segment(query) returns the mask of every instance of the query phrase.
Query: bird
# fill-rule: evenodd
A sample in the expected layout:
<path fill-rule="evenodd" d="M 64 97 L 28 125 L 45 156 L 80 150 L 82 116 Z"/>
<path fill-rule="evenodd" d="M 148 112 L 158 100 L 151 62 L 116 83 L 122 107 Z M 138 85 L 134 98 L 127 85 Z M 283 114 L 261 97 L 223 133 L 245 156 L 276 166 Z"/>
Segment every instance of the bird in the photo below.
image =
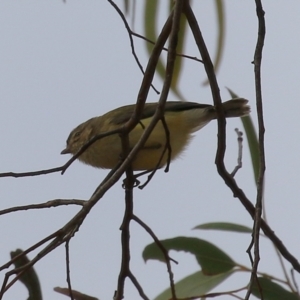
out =
<path fill-rule="evenodd" d="M 167 165 L 169 155 L 171 161 L 177 158 L 186 148 L 191 140 L 193 133 L 201 129 L 212 120 L 217 118 L 216 106 L 206 104 L 200 104 L 195 102 L 167 101 L 164 108 L 164 116 L 169 132 L 169 139 L 167 136 L 165 128 L 161 120 L 156 125 L 148 138 L 133 160 L 131 166 L 134 171 L 150 171 Z M 71 131 L 66 142 L 66 147 L 60 154 L 70 154 L 74 155 L 90 140 L 97 135 L 117 129 L 123 126 L 131 117 L 135 109 L 135 104 L 123 106 L 110 111 L 101 116 L 94 117 L 81 124 Z M 96 141 L 87 148 L 78 158 L 82 162 L 97 168 L 108 169 L 114 169 L 122 158 L 122 150 L 121 139 L 118 133 L 103 137 Z M 159 103 L 145 103 L 144 107 L 140 120 L 129 134 L 129 143 L 131 149 L 135 146 L 151 122 Z M 226 118 L 247 116 L 250 112 L 250 107 L 247 100 L 243 98 L 235 98 L 222 103 L 224 114 Z M 168 141 L 171 151 L 165 149 Z"/>

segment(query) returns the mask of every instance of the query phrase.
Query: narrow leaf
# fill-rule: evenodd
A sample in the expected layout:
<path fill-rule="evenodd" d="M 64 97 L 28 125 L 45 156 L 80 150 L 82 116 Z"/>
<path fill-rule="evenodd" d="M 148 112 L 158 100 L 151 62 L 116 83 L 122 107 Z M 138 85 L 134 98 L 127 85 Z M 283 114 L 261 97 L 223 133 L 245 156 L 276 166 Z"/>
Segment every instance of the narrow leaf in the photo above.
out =
<path fill-rule="evenodd" d="M 299 296 L 294 293 L 288 291 L 281 286 L 267 278 L 263 277 L 258 278 L 258 279 L 260 287 L 261 288 L 259 288 L 257 283 L 255 283 L 252 290 L 252 294 L 255 296 L 260 299 L 269 300 L 299 300 Z"/>
<path fill-rule="evenodd" d="M 241 118 L 248 142 L 251 158 L 254 173 L 254 177 L 255 183 L 257 183 L 259 172 L 259 164 L 260 166 L 259 159 L 259 145 L 257 136 L 255 128 L 252 120 L 250 116 L 246 116 L 246 117 Z"/>
<path fill-rule="evenodd" d="M 215 72 L 217 72 L 219 68 L 223 53 L 224 48 L 225 34 L 225 16 L 224 5 L 223 0 L 215 0 L 215 4 L 217 16 L 216 16 L 218 32 L 217 33 L 217 42 L 216 53 L 213 61 Z M 203 84 L 203 85 L 207 85 L 209 82 L 207 79 Z"/>
<path fill-rule="evenodd" d="M 159 3 L 157 0 L 150 0 L 152 1 L 147 1 L 145 2 L 144 13 L 144 25 L 145 35 L 146 37 L 154 42 L 156 41 L 158 36 L 156 28 L 158 21 L 157 22 L 158 17 Z M 165 68 L 164 63 L 163 63 L 161 58 L 160 58 L 157 65 L 156 70 L 162 79 L 165 75 Z M 152 44 L 147 42 L 146 44 L 146 48 L 149 55 L 150 56 L 152 52 L 153 46 Z"/>
<path fill-rule="evenodd" d="M 171 85 L 171 89 L 174 93 L 181 101 L 185 101 L 184 97 L 178 88 L 178 84 L 180 77 L 181 72 L 182 74 L 182 65 L 184 60 L 181 56 L 176 56 L 176 58 L 174 66 L 173 76 Z M 180 30 L 178 36 L 178 43 L 176 51 L 178 53 L 183 53 L 184 51 L 184 47 L 186 34 L 187 22 L 185 15 L 181 15 L 180 22 Z"/>
<path fill-rule="evenodd" d="M 252 233 L 252 229 L 248 227 L 241 225 L 233 223 L 225 222 L 213 222 L 211 223 L 207 223 L 199 225 L 193 228 L 194 229 L 214 230 L 218 230 L 234 232 L 245 233 Z"/>
<path fill-rule="evenodd" d="M 202 269 L 204 275 L 215 275 L 229 271 L 236 265 L 234 261 L 224 252 L 220 249 L 214 245 L 206 241 L 197 238 L 185 237 L 176 237 L 176 238 L 160 241 L 167 251 L 173 250 L 178 251 L 183 251 L 188 252 L 194 255 Z M 165 259 L 162 252 L 155 242 L 145 247 L 143 252 L 143 256 L 144 260 L 154 259 L 165 262 Z"/>
<path fill-rule="evenodd" d="M 205 295 L 207 293 L 214 288 L 220 284 L 234 272 L 232 271 L 212 276 L 208 276 L 204 275 L 202 271 L 199 271 L 182 279 L 175 284 L 176 296 L 179 298 L 187 298 Z M 154 299 L 156 300 L 163 300 L 172 298 L 171 290 L 168 288 L 163 292 Z"/>
<path fill-rule="evenodd" d="M 42 295 L 41 288 L 38 276 L 33 267 L 30 267 L 23 273 L 19 279 L 26 287 L 28 291 L 29 295 L 29 296 L 28 300 L 42 300 Z M 30 261 L 26 255 L 24 255 L 20 257 L 14 262 L 15 268 L 19 268 L 24 266 L 30 262 Z M 19 249 L 15 250 L 17 251 L 12 251 L 10 254 L 11 258 L 13 258 L 23 253 L 23 250 Z"/>
<path fill-rule="evenodd" d="M 152 0 L 150 1 L 146 1 L 145 5 L 144 16 L 144 24 L 145 36 L 149 39 L 155 42 L 158 36 L 156 27 L 158 22 L 158 18 L 159 2 L 156 0 Z M 171 89 L 174 93 L 181 101 L 185 101 L 184 97 L 178 88 L 178 83 L 180 76 L 182 68 L 182 58 L 177 55 L 175 62 L 172 81 L 171 84 Z M 180 30 L 178 36 L 178 43 L 176 51 L 178 53 L 182 53 L 184 48 L 186 32 L 187 24 L 187 20 L 183 14 L 180 19 Z M 165 78 L 166 68 L 164 63 L 162 57 L 160 57 L 156 69 L 157 73 L 163 81 Z M 150 43 L 146 43 L 146 48 L 150 57 L 154 46 Z M 173 1 L 171 1 L 172 7 L 170 4 L 170 12 L 173 7 Z M 167 45 L 164 46 L 167 47 Z"/>
<path fill-rule="evenodd" d="M 129 0 L 124 0 L 124 9 L 125 15 L 128 15 L 129 11 Z"/>
<path fill-rule="evenodd" d="M 99 300 L 98 298 L 87 295 L 75 290 L 72 290 L 72 295 L 74 299 L 75 300 Z M 71 295 L 69 288 L 55 287 L 54 290 L 55 291 L 61 294 L 68 296 L 68 299 Z"/>

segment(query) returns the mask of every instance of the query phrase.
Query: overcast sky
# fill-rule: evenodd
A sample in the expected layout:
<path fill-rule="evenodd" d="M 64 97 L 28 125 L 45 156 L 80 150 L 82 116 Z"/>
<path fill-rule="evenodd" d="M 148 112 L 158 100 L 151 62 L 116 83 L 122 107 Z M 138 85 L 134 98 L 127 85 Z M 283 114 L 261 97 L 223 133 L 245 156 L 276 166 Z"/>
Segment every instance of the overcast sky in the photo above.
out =
<path fill-rule="evenodd" d="M 135 103 L 142 76 L 132 56 L 127 33 L 120 18 L 107 1 L 0 1 L 0 98 L 1 172 L 23 172 L 61 166 L 69 157 L 60 155 L 70 131 L 81 122 L 119 106 Z M 293 1 L 265 1 L 267 35 L 263 55 L 262 76 L 266 140 L 266 160 L 267 164 L 265 197 L 269 224 L 295 256 L 299 253 L 299 149 L 300 42 L 300 2 Z M 250 242 L 250 236 L 227 233 L 191 231 L 195 225 L 215 221 L 235 222 L 251 227 L 251 218 L 219 177 L 214 162 L 216 147 L 216 121 L 199 131 L 183 156 L 172 163 L 169 174 L 159 171 L 143 191 L 134 189 L 135 214 L 147 223 L 161 239 L 184 235 L 206 239 L 224 249 L 236 262 L 250 266 L 246 250 Z M 111 299 L 117 283 L 121 253 L 119 228 L 124 210 L 124 192 L 119 181 L 105 196 L 90 213 L 70 244 L 72 285 L 74 289 L 102 299 Z M 256 123 L 254 79 L 252 62 L 257 34 L 257 23 L 254 1 L 225 1 L 227 30 L 224 56 L 218 78 L 223 100 L 230 98 L 225 88 L 229 87 L 241 96 L 250 100 L 253 119 Z M 0 178 L 0 209 L 57 199 L 88 199 L 107 172 L 75 162 L 63 176 L 58 173 L 30 178 Z M 1 238 L 0 265 L 9 260 L 9 252 L 18 248 L 25 249 L 61 227 L 78 211 L 78 207 L 67 207 L 12 213 L 0 217 Z M 149 297 L 153 298 L 168 286 L 168 276 L 164 264 L 151 261 L 144 263 L 141 256 L 143 248 L 152 241 L 149 235 L 136 224 L 131 224 L 132 270 Z M 41 282 L 44 299 L 67 299 L 51 290 L 56 286 L 66 286 L 65 249 L 61 246 L 35 265 Z M 201 85 L 205 77 L 202 65 L 186 59 L 180 89 L 188 100 L 203 103 L 212 103 L 210 89 Z M 210 51 L 215 51 L 216 27 L 213 1 L 194 1 L 196 14 Z M 236 176 L 239 185 L 254 203 L 256 194 L 249 154 L 246 141 L 244 147 L 243 167 Z M 260 270 L 281 277 L 282 273 L 274 251 L 268 240 L 261 241 L 261 257 Z M 230 119 L 227 124 L 228 141 L 226 164 L 230 171 L 235 167 L 237 155 L 236 127 L 243 129 L 239 119 Z M 176 252 L 171 254 L 180 264 L 173 268 L 176 281 L 198 270 L 198 265 L 191 255 Z M 27 290 L 18 282 L 7 293 L 3 299 L 27 299 Z M 237 288 L 247 283 L 248 275 L 232 278 L 218 289 Z M 138 55 L 145 67 L 147 59 L 143 41 L 135 40 Z M 138 293 L 127 280 L 124 299 L 138 299 Z M 135 31 L 142 34 L 141 22 L 142 12 L 139 5 L 136 11 Z M 190 55 L 200 57 L 191 39 L 185 52 Z M 158 96 L 151 90 L 148 101 L 158 101 Z M 163 83 L 156 77 L 155 86 L 160 90 Z M 162 12 L 160 26 L 167 17 Z M 116 1 L 121 7 L 124 1 Z M 178 100 L 171 94 L 169 99 Z"/>

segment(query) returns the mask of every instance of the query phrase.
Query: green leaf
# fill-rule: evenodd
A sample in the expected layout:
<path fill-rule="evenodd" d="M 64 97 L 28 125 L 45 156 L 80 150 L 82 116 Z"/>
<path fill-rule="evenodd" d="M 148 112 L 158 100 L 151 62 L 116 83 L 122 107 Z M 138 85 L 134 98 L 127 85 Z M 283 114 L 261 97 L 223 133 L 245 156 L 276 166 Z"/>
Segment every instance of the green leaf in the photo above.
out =
<path fill-rule="evenodd" d="M 259 172 L 259 168 L 260 164 L 259 159 L 259 144 L 257 134 L 252 120 L 250 116 L 246 116 L 242 118 L 241 118 L 246 135 L 248 142 L 251 157 L 252 165 L 254 173 L 254 177 L 255 183 L 257 183 Z M 239 97 L 233 91 L 228 88 L 227 88 L 232 98 L 234 98 Z"/>
<path fill-rule="evenodd" d="M 26 300 L 42 300 L 42 295 L 41 288 L 38 276 L 33 267 L 30 267 L 23 273 L 19 279 L 26 287 L 28 291 L 30 297 Z M 14 262 L 15 268 L 19 268 L 24 266 L 30 262 L 30 261 L 26 255 L 24 255 L 20 257 Z M 17 256 L 22 254 L 24 250 L 18 249 L 16 251 L 12 251 L 10 254 L 11 258 L 15 258 Z"/>
<path fill-rule="evenodd" d="M 215 1 L 217 16 L 218 29 L 217 48 L 217 52 L 214 61 L 214 67 L 215 71 L 217 71 L 219 67 L 221 60 L 223 52 L 224 47 L 225 29 L 225 16 L 224 9 L 223 0 L 217 0 Z"/>
<path fill-rule="evenodd" d="M 157 19 L 158 19 L 159 2 L 156 0 L 150 0 L 152 1 L 147 1 L 145 2 L 144 15 L 144 25 L 145 35 L 146 37 L 154 42 L 156 41 L 158 36 L 156 28 L 157 23 L 158 23 Z M 164 78 L 165 71 L 165 67 L 161 59 L 162 58 L 160 58 L 157 65 L 157 69 L 156 70 L 161 77 Z M 146 44 L 146 48 L 149 55 L 150 56 L 152 52 L 153 46 L 152 44 L 147 42 Z"/>
<path fill-rule="evenodd" d="M 171 85 L 171 89 L 178 98 L 182 101 L 186 101 L 186 100 L 178 88 L 178 84 L 180 77 L 182 69 L 182 65 L 184 60 L 181 56 L 176 56 L 176 58 L 174 66 L 173 75 Z M 186 17 L 182 13 L 180 20 L 180 30 L 178 34 L 178 42 L 176 51 L 179 55 L 180 54 L 184 53 L 184 47 L 187 34 L 187 21 Z M 170 0 L 169 3 L 169 7 L 171 13 L 172 7 L 173 9 L 174 0 Z M 165 76 L 164 74 L 160 74 L 161 76 Z"/>
<path fill-rule="evenodd" d="M 214 67 L 215 72 L 217 72 L 219 68 L 223 53 L 224 48 L 225 32 L 225 16 L 223 0 L 215 0 L 215 2 L 217 17 L 218 34 L 217 39 L 217 48 L 216 46 L 217 51 L 215 55 L 215 57 L 213 61 Z M 206 85 L 210 82 L 207 80 L 202 84 Z"/>
<path fill-rule="evenodd" d="M 197 238 L 185 237 L 176 237 L 176 238 L 160 241 L 167 251 L 174 250 L 179 251 L 183 251 L 188 252 L 194 255 L 202 269 L 204 275 L 215 275 L 229 271 L 236 265 L 234 261 L 224 252 L 220 249 L 214 245 L 206 241 Z M 165 262 L 165 259 L 162 252 L 155 242 L 145 247 L 142 255 L 145 261 L 150 259 L 154 259 Z"/>
<path fill-rule="evenodd" d="M 176 56 L 173 73 L 172 81 L 171 85 L 171 89 L 175 94 L 181 101 L 185 101 L 184 97 L 181 93 L 178 88 L 178 84 L 180 77 L 180 76 L 182 69 L 182 64 L 184 59 L 180 56 Z M 178 42 L 176 52 L 179 53 L 183 53 L 184 51 L 185 38 L 186 36 L 187 21 L 186 17 L 182 14 L 180 20 L 180 30 L 178 36 Z"/>
<path fill-rule="evenodd" d="M 129 12 L 129 0 L 124 0 L 124 8 L 125 14 L 126 16 Z"/>
<path fill-rule="evenodd" d="M 242 118 L 241 118 L 248 142 L 251 157 L 254 174 L 254 179 L 256 184 L 257 183 L 259 172 L 259 164 L 260 166 L 259 159 L 259 145 L 257 136 L 255 128 L 252 120 L 250 116 L 246 116 Z"/>
<path fill-rule="evenodd" d="M 244 233 L 252 233 L 253 230 L 251 228 L 241 225 L 233 223 L 225 222 L 210 222 L 212 223 L 207 223 L 199 225 L 193 228 L 194 229 L 214 230 L 218 230 L 235 232 Z"/>
<path fill-rule="evenodd" d="M 213 59 L 214 67 L 216 73 L 219 68 L 223 53 L 224 48 L 225 32 L 225 16 L 223 0 L 215 0 L 216 11 L 217 29 L 217 44 L 215 58 Z M 154 42 L 157 40 L 158 35 L 156 26 L 158 23 L 158 16 L 159 6 L 160 2 L 156 0 L 145 1 L 144 14 L 144 28 L 146 37 Z M 178 84 L 181 72 L 182 72 L 182 57 L 178 56 L 176 58 L 173 75 L 171 86 L 171 89 L 175 94 L 181 101 L 186 101 L 183 95 L 178 88 Z M 178 44 L 176 49 L 177 53 L 183 53 L 187 34 L 186 33 L 188 27 L 186 17 L 182 15 L 180 22 L 180 30 L 178 36 Z M 164 80 L 166 68 L 164 63 L 160 57 L 158 62 L 156 70 L 159 76 Z M 146 43 L 146 48 L 149 55 L 151 55 L 153 47 L 152 43 Z M 169 11 L 172 11 L 174 0 L 169 0 Z M 204 86 L 208 84 L 207 79 L 204 83 Z"/>
<path fill-rule="evenodd" d="M 259 277 L 261 278 L 258 278 L 259 284 L 262 290 L 263 299 L 266 300 L 299 300 L 299 296 L 294 293 L 288 291 L 281 286 L 267 278 L 263 277 Z M 257 298 L 262 299 L 260 290 L 258 287 L 257 283 L 254 283 L 253 289 L 252 290 L 252 294 L 257 297 Z"/>
<path fill-rule="evenodd" d="M 146 1 L 145 5 L 144 16 L 144 22 L 145 36 L 154 42 L 156 41 L 158 36 L 156 27 L 158 22 L 159 1 L 155 0 Z M 171 85 L 171 89 L 180 100 L 185 101 L 184 97 L 177 87 L 181 72 L 182 61 L 182 57 L 177 56 L 175 62 L 172 80 Z M 182 53 L 184 48 L 185 40 L 186 35 L 187 21 L 183 14 L 180 19 L 180 30 L 178 36 L 178 42 L 176 52 L 178 53 Z M 156 69 L 158 75 L 164 80 L 166 71 L 165 64 L 160 56 Z M 146 43 L 146 49 L 150 57 L 154 45 L 150 43 Z M 169 6 L 171 12 L 173 5 L 173 1 L 170 1 Z M 164 46 L 167 47 L 167 45 Z"/>
<path fill-rule="evenodd" d="M 186 298 L 200 296 L 205 294 L 217 286 L 230 276 L 234 272 L 232 271 L 212 276 L 208 276 L 204 275 L 202 271 L 199 271 L 195 273 L 184 278 L 175 284 L 176 296 L 179 298 Z M 154 299 L 156 300 L 163 300 L 172 298 L 171 290 L 168 288 L 163 292 Z"/>

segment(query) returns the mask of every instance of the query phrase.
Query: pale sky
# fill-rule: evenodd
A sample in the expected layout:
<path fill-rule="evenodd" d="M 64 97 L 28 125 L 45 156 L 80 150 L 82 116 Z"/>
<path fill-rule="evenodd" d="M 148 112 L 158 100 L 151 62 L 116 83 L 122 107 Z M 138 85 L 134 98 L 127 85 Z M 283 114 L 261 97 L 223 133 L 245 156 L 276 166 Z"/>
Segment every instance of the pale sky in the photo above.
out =
<path fill-rule="evenodd" d="M 135 102 L 142 76 L 131 53 L 128 36 L 120 17 L 107 1 L 21 1 L 0 1 L 0 92 L 1 172 L 23 172 L 51 168 L 64 164 L 69 157 L 60 155 L 70 131 L 81 122 L 117 107 Z M 262 75 L 264 110 L 266 133 L 266 184 L 265 197 L 269 224 L 291 252 L 297 257 L 300 239 L 298 234 L 299 218 L 299 144 L 300 44 L 300 2 L 293 1 L 265 1 L 267 35 L 263 54 Z M 218 245 L 238 263 L 251 266 L 246 251 L 251 239 L 247 235 L 190 230 L 195 226 L 206 222 L 225 221 L 252 226 L 251 218 L 219 177 L 214 162 L 216 147 L 216 122 L 212 122 L 199 132 L 183 155 L 171 164 L 170 173 L 159 171 L 143 191 L 134 189 L 134 213 L 150 226 L 161 240 L 182 235 L 199 237 Z M 124 192 L 119 181 L 92 210 L 70 244 L 72 287 L 77 290 L 103 300 L 111 299 L 116 288 L 121 258 L 120 227 L 124 209 Z M 226 40 L 223 61 L 217 76 L 223 100 L 230 99 L 225 87 L 229 87 L 242 97 L 249 99 L 254 123 L 256 114 L 253 66 L 252 62 L 257 34 L 257 22 L 254 1 L 226 1 Z M 54 199 L 88 199 L 108 171 L 96 169 L 75 161 L 63 176 L 58 173 L 29 178 L 0 178 L 1 209 L 22 205 L 45 202 Z M 0 265 L 9 260 L 9 253 L 17 248 L 25 249 L 60 228 L 78 211 L 78 207 L 64 207 L 13 213 L 0 217 L 1 236 Z M 152 299 L 168 286 L 168 275 L 164 264 L 153 261 L 144 262 L 141 255 L 145 246 L 152 242 L 151 236 L 133 222 L 131 228 L 131 269 L 143 287 L 146 294 Z M 66 286 L 65 249 L 63 245 L 34 265 L 41 282 L 44 299 L 68 299 L 52 291 L 54 286 Z M 202 65 L 186 59 L 180 87 L 181 91 L 189 101 L 212 104 L 210 88 L 201 86 L 206 77 Z M 210 51 L 214 53 L 216 36 L 214 4 L 207 1 L 194 1 L 196 14 Z M 244 145 L 243 167 L 236 176 L 237 181 L 250 200 L 255 201 L 256 194 L 249 154 L 245 140 Z M 270 242 L 263 238 L 261 242 L 261 260 L 258 270 L 283 278 L 278 260 Z M 230 171 L 235 167 L 237 156 L 236 127 L 243 129 L 240 119 L 230 119 L 227 123 L 227 144 L 226 165 Z M 173 267 L 176 281 L 200 269 L 190 254 L 172 252 L 172 257 L 180 263 Z M 220 291 L 241 287 L 247 283 L 248 274 L 232 277 L 216 290 Z M 27 291 L 21 283 L 17 283 L 5 294 L 4 299 L 27 299 Z M 143 41 L 135 39 L 137 53 L 143 65 L 148 62 Z M 124 299 L 138 299 L 138 293 L 127 279 Z M 141 24 L 142 10 L 137 5 L 135 31 L 142 34 Z M 185 54 L 200 57 L 194 43 L 190 38 Z M 151 90 L 148 101 L 158 101 L 158 96 Z M 159 90 L 163 85 L 157 77 L 154 82 Z M 160 27 L 167 15 L 161 12 Z M 171 93 L 169 100 L 177 100 Z M 115 2 L 122 7 L 123 1 Z M 225 296 L 220 299 L 233 299 Z"/>

